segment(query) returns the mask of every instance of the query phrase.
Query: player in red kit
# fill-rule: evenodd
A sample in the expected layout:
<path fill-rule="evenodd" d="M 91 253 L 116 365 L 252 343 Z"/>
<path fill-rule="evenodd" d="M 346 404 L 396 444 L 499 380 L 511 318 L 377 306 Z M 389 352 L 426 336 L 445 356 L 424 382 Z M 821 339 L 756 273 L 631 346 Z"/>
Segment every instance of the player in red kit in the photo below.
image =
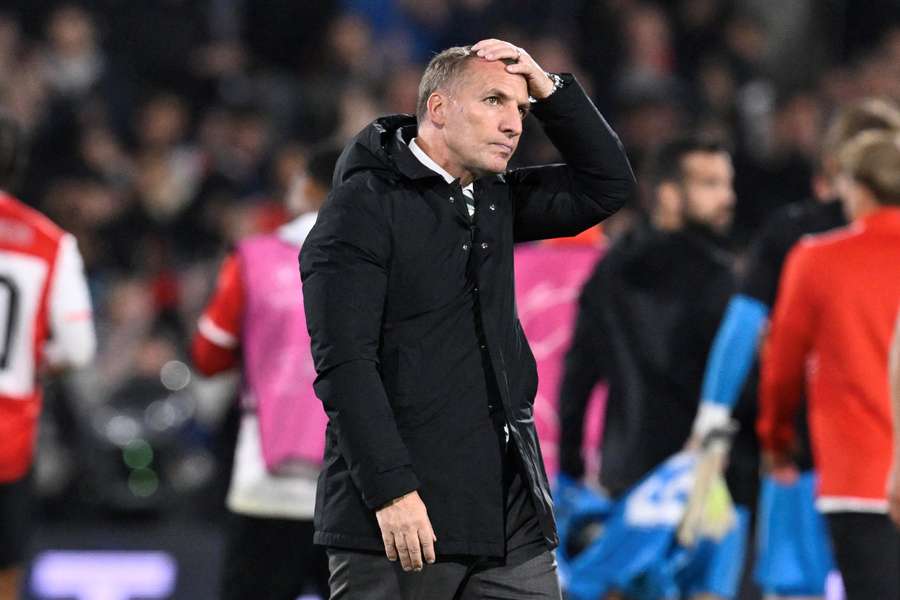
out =
<path fill-rule="evenodd" d="M 23 136 L 17 124 L 9 117 L 0 114 L 0 600 L 13 600 L 17 595 L 28 531 L 29 481 L 42 396 L 37 374 L 45 367 L 55 369 L 84 366 L 93 358 L 96 345 L 90 300 L 80 254 L 74 237 L 61 229 L 40 213 L 11 196 L 9 192 L 24 157 Z"/>

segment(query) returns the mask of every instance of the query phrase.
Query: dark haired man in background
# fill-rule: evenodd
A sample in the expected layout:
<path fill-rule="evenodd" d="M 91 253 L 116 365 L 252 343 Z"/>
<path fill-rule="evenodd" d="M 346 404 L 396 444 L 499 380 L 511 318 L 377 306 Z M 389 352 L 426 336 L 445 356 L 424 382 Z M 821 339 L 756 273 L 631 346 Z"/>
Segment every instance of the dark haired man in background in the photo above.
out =
<path fill-rule="evenodd" d="M 566 359 L 560 391 L 560 486 L 584 478 L 584 459 L 581 453 L 586 408 L 594 386 L 605 381 L 608 385 L 603 433 L 600 483 L 615 500 L 683 448 L 694 418 L 707 350 L 734 286 L 734 258 L 723 243 L 730 227 L 735 203 L 732 161 L 728 150 L 716 143 L 685 137 L 662 146 L 651 165 L 652 197 L 649 219 L 613 243 L 582 290 L 574 335 Z M 732 576 L 723 582 L 709 578 L 691 582 L 686 594 L 712 594 L 737 588 L 737 578 Z M 752 466 L 742 469 L 753 478 L 757 476 Z M 667 514 L 663 505 L 652 508 L 657 514 Z"/>
<path fill-rule="evenodd" d="M 722 244 L 731 222 L 735 200 L 731 155 L 720 145 L 687 139 L 673 142 L 660 149 L 652 170 L 654 195 L 649 222 L 635 228 L 613 244 L 583 288 L 573 341 L 567 356 L 560 394 L 561 444 L 561 472 L 578 480 L 585 473 L 581 450 L 584 413 L 593 386 L 604 380 L 609 386 L 602 449 L 601 484 L 614 497 L 625 491 L 655 467 L 684 446 L 695 413 L 706 352 L 733 287 L 733 257 Z"/>

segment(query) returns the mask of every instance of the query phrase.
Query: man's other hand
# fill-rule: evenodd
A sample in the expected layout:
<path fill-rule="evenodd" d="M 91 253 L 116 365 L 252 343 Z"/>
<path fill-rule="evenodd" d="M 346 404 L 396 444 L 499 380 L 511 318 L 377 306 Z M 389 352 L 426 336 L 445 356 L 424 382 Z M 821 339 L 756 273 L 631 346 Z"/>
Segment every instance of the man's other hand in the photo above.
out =
<path fill-rule="evenodd" d="M 769 451 L 762 452 L 762 465 L 763 471 L 771 476 L 778 483 L 784 485 L 791 485 L 795 483 L 799 477 L 799 470 L 791 455 Z"/>
<path fill-rule="evenodd" d="M 393 500 L 376 511 L 376 518 L 381 531 L 387 558 L 392 561 L 400 560 L 404 571 L 420 571 L 423 567 L 423 560 L 430 564 L 435 562 L 435 549 L 434 545 L 437 540 L 428 517 L 426 508 L 416 490 Z"/>

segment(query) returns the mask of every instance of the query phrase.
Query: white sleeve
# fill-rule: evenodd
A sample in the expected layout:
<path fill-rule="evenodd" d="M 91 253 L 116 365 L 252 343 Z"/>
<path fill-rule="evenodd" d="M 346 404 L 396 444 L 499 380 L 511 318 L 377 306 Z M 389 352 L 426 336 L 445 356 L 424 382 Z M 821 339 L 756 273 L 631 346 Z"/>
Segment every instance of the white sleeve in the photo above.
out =
<path fill-rule="evenodd" d="M 69 367 L 84 367 L 93 360 L 96 350 L 96 339 L 91 302 L 81 256 L 74 236 L 66 232 L 60 243 L 53 278 L 50 284 L 49 297 L 49 316 L 51 337 L 45 347 L 45 358 L 51 366 L 60 368 Z"/>

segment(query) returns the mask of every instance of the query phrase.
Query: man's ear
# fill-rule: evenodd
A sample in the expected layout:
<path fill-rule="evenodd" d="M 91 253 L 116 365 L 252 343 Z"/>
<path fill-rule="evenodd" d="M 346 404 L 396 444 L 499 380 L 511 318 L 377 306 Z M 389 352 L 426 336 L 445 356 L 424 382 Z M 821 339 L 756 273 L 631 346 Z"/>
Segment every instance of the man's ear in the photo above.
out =
<path fill-rule="evenodd" d="M 427 106 L 429 118 L 435 126 L 439 127 L 443 126 L 446 121 L 446 112 L 448 107 L 449 99 L 442 91 L 434 91 L 429 97 L 427 101 Z"/>

